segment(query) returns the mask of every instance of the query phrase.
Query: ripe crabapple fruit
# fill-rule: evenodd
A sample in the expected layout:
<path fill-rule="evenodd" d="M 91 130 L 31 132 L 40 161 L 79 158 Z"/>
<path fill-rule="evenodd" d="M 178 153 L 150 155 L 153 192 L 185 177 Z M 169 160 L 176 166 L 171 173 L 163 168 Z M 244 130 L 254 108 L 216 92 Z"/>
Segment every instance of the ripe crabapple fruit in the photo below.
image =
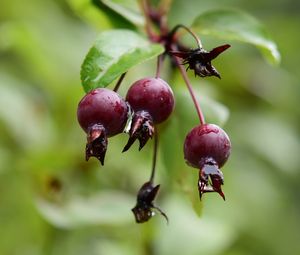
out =
<path fill-rule="evenodd" d="M 83 97 L 78 106 L 77 115 L 78 121 L 80 125 L 87 134 L 86 156 L 86 160 L 93 156 L 97 158 L 103 166 L 107 145 L 107 137 L 110 137 L 122 132 L 124 130 L 127 120 L 128 107 L 125 101 L 114 91 L 104 88 L 98 88 L 91 91 Z"/>
<path fill-rule="evenodd" d="M 184 156 L 187 163 L 193 167 L 200 168 L 198 186 L 200 198 L 201 199 L 203 193 L 208 192 L 218 192 L 225 201 L 225 196 L 221 188 L 224 182 L 223 173 L 219 170 L 225 163 L 230 155 L 231 145 L 228 135 L 219 126 L 212 124 L 205 124 L 194 127 L 186 136 L 184 146 Z"/>
<path fill-rule="evenodd" d="M 128 150 L 137 138 L 140 143 L 139 150 L 145 145 L 149 138 L 152 138 L 154 131 L 154 124 L 158 124 L 164 121 L 169 117 L 172 112 L 174 108 L 174 98 L 173 93 L 169 85 L 163 80 L 159 78 L 145 78 L 135 82 L 130 88 L 127 93 L 126 100 L 130 105 L 134 112 L 132 120 L 132 124 L 129 132 L 130 136 L 127 144 L 124 148 L 123 152 Z"/>

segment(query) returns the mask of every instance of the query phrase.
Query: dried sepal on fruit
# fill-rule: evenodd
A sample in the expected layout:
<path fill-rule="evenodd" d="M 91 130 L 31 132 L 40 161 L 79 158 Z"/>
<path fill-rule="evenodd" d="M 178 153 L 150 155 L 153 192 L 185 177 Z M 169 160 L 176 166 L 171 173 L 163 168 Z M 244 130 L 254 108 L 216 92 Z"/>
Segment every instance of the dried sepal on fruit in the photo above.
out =
<path fill-rule="evenodd" d="M 215 76 L 219 78 L 221 78 L 220 74 L 219 73 L 213 65 L 212 67 L 211 61 L 217 57 L 220 54 L 230 47 L 229 43 L 215 48 L 210 51 L 206 51 L 205 49 L 201 48 L 192 49 L 188 51 L 171 51 L 170 53 L 175 56 L 183 59 L 183 60 L 182 64 L 187 65 L 187 70 L 189 69 L 194 70 L 195 77 L 196 76 L 204 77 L 209 76 Z"/>
<path fill-rule="evenodd" d="M 101 165 L 104 165 L 104 161 L 107 148 L 107 143 L 108 143 L 106 134 L 105 133 L 105 129 L 102 125 L 98 124 L 97 124 L 90 126 L 87 132 L 86 156 L 86 161 L 88 161 L 90 157 L 95 157 L 100 161 Z"/>
<path fill-rule="evenodd" d="M 209 159 L 205 159 L 205 163 L 200 165 L 203 165 L 199 172 L 198 188 L 200 200 L 202 199 L 202 195 L 205 193 L 210 192 L 217 192 L 225 201 L 225 196 L 223 192 L 221 187 L 224 183 L 224 177 L 222 172 L 219 168 L 217 163 L 211 158 L 207 158 Z"/>
<path fill-rule="evenodd" d="M 166 214 L 158 207 L 153 204 L 154 201 L 156 197 L 160 187 L 160 185 L 158 185 L 154 186 L 152 182 L 148 181 L 148 182 L 144 183 L 140 189 L 137 196 L 137 201 L 136 205 L 132 210 L 133 213 L 135 217 L 137 223 L 143 223 L 147 221 L 152 218 L 155 214 L 155 211 L 158 211 L 166 220 L 168 223 L 168 218 Z"/>
<path fill-rule="evenodd" d="M 150 138 L 152 138 L 155 131 L 154 125 L 152 119 L 152 118 L 148 112 L 143 111 L 139 111 L 139 112 L 134 113 L 132 120 L 131 125 L 129 132 L 129 136 L 130 136 L 128 141 L 122 152 L 124 152 L 128 150 L 134 142 L 138 139 L 139 141 L 139 150 L 141 150 Z"/>
<path fill-rule="evenodd" d="M 203 194 L 207 192 L 217 192 L 225 201 L 225 196 L 221 188 L 224 182 L 223 174 L 220 169 L 225 163 L 229 157 L 231 149 L 230 139 L 223 129 L 213 124 L 205 124 L 194 127 L 186 136 L 184 146 L 184 156 L 187 163 L 191 166 L 199 169 L 199 176 L 198 187 L 200 199 L 201 199 Z"/>
<path fill-rule="evenodd" d="M 171 114 L 174 108 L 174 98 L 172 90 L 168 84 L 163 80 L 159 78 L 145 78 L 140 80 L 139 80 L 132 84 L 127 93 L 126 100 L 129 104 L 134 112 L 129 132 L 129 138 L 128 142 L 124 148 L 123 152 L 128 150 L 133 143 L 138 139 L 140 143 L 139 149 L 142 149 L 146 143 L 153 135 L 155 131 L 154 125 L 158 124 L 166 120 Z"/>
<path fill-rule="evenodd" d="M 128 107 L 124 99 L 123 99 L 114 91 L 104 88 L 99 88 L 91 91 L 83 97 L 78 106 L 77 115 L 78 121 L 83 130 L 87 133 L 86 156 L 86 161 L 91 157 L 96 157 L 103 166 L 108 142 L 107 138 L 123 132 L 127 121 Z"/>

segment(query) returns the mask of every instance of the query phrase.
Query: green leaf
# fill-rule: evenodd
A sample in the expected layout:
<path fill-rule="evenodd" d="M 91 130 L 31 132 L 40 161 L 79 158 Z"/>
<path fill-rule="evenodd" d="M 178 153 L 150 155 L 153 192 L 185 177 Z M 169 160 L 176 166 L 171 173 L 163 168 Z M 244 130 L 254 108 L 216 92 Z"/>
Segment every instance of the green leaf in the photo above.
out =
<path fill-rule="evenodd" d="M 140 11 L 139 7 L 136 0 L 100 0 L 101 2 L 125 18 L 129 21 L 136 25 L 143 26 L 145 22 L 144 17 Z"/>
<path fill-rule="evenodd" d="M 123 73 L 127 71 L 132 67 L 145 61 L 161 54 L 164 50 L 162 46 L 158 44 L 153 44 L 138 34 L 129 30 L 109 30 L 111 31 L 106 31 L 100 34 L 94 45 L 88 53 L 81 67 L 81 76 L 82 84 L 86 92 L 99 87 L 106 87 L 119 76 Z"/>
<path fill-rule="evenodd" d="M 0 125 L 2 136 L 8 138 L 3 131 L 3 127 L 10 132 L 7 133 L 14 139 L 15 143 L 23 147 L 27 148 L 27 153 L 30 148 L 37 146 L 46 146 L 53 138 L 53 133 L 47 112 L 48 111 L 43 110 L 34 94 L 34 90 L 23 80 L 18 80 L 6 70 L 6 72 L 0 70 Z M 35 110 L 39 107 L 40 111 Z"/>
<path fill-rule="evenodd" d="M 270 37 L 264 26 L 257 20 L 253 17 L 248 14 L 238 10 L 227 9 L 223 10 L 218 10 L 208 11 L 203 13 L 196 18 L 193 23 L 191 28 L 195 31 L 201 34 L 206 35 L 210 35 L 218 37 L 227 40 L 235 40 L 243 42 L 252 44 L 259 48 L 264 56 L 270 63 L 274 64 L 278 64 L 280 61 L 280 54 L 274 41 Z"/>
<path fill-rule="evenodd" d="M 68 3 L 74 12 L 84 20 L 89 23 L 94 25 L 99 28 L 104 29 L 110 28 L 112 25 L 109 17 L 102 11 L 97 9 L 92 3 L 92 1 L 88 0 L 67 0 Z"/>

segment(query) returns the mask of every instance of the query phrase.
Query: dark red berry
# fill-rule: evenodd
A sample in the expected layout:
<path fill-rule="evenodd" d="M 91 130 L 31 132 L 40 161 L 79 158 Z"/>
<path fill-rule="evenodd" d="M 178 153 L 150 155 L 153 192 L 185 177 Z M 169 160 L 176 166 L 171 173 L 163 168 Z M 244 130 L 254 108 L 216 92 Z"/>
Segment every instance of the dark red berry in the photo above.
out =
<path fill-rule="evenodd" d="M 107 147 L 107 138 L 115 135 L 123 131 L 127 121 L 127 116 L 128 108 L 126 103 L 118 94 L 111 90 L 103 88 L 99 88 L 94 90 L 93 90 L 83 97 L 78 106 L 77 116 L 79 124 L 87 134 L 86 156 L 86 160 L 93 156 L 99 159 L 102 165 L 104 164 L 104 159 Z"/>
<path fill-rule="evenodd" d="M 160 123 L 164 121 L 169 117 L 172 112 L 174 108 L 174 98 L 173 93 L 169 85 L 163 80 L 159 78 L 145 78 L 135 82 L 130 88 L 127 94 L 126 99 L 132 108 L 134 112 L 131 128 L 129 133 L 130 137 L 128 142 L 123 151 L 127 151 L 137 138 L 140 143 L 140 149 L 144 146 L 149 138 L 152 138 L 154 131 L 154 125 Z"/>
<path fill-rule="evenodd" d="M 151 116 L 155 125 L 164 121 L 169 117 L 172 112 L 174 108 L 174 98 L 173 93 L 169 85 L 163 80 L 159 78 L 145 78 L 135 82 L 130 88 L 127 93 L 126 99 L 129 103 L 135 112 L 144 111 L 148 112 Z"/>
<path fill-rule="evenodd" d="M 205 125 L 200 125 L 192 129 L 187 135 L 185 141 L 184 148 L 184 152 L 185 158 L 190 165 L 197 168 L 201 168 L 205 162 L 207 158 L 212 158 L 215 160 L 219 167 L 222 167 L 227 160 L 230 154 L 230 149 L 231 147 L 229 138 L 225 131 L 216 125 L 212 124 L 203 124 Z"/>
<path fill-rule="evenodd" d="M 231 145 L 229 138 L 223 129 L 213 124 L 204 124 L 196 127 L 191 130 L 186 137 L 184 145 L 184 156 L 187 163 L 193 167 L 200 169 L 199 176 L 199 181 L 198 185 L 200 197 L 201 198 L 202 194 L 206 192 L 210 192 L 217 191 L 225 200 L 225 197 L 221 189 L 221 185 L 223 184 L 223 174 L 219 169 L 224 165 L 230 155 Z M 208 185 L 211 184 L 211 187 Z"/>
<path fill-rule="evenodd" d="M 83 129 L 87 132 L 90 127 L 95 124 L 100 124 L 104 126 L 108 137 L 115 135 L 123 131 L 125 125 L 127 120 L 127 105 L 125 101 L 115 92 L 111 90 L 104 88 L 100 88 L 93 90 L 83 97 L 78 106 L 77 116 L 79 123 Z"/>

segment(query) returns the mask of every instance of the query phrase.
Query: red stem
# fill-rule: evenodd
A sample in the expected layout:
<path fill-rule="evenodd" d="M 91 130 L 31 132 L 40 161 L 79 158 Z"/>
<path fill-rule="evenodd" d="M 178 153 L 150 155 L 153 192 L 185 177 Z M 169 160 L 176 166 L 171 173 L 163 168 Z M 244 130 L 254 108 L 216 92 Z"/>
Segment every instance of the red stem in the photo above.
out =
<path fill-rule="evenodd" d="M 158 56 L 157 61 L 157 65 L 156 74 L 155 78 L 159 78 L 160 76 L 162 64 L 163 64 L 164 56 L 163 54 L 162 54 Z"/>
<path fill-rule="evenodd" d="M 145 28 L 148 35 L 151 41 L 157 41 L 157 37 L 158 37 L 154 32 L 151 26 L 150 13 L 150 8 L 151 8 L 150 4 L 148 0 L 141 0 L 141 7 L 144 14 L 145 20 Z"/>
<path fill-rule="evenodd" d="M 180 62 L 179 58 L 178 58 L 174 56 L 175 62 L 176 60 L 176 65 L 177 65 L 181 73 L 186 84 L 192 99 L 196 109 L 201 125 L 204 125 L 205 123 L 205 119 L 203 113 L 199 104 L 194 93 L 192 86 L 188 78 L 186 71 L 183 66 Z"/>
<path fill-rule="evenodd" d="M 189 28 L 181 24 L 176 26 L 175 26 L 171 32 L 170 31 L 170 36 L 172 40 L 175 35 L 178 29 L 181 28 L 185 29 L 188 33 L 193 36 L 197 43 L 199 49 L 200 48 L 201 50 L 202 46 L 202 43 L 199 37 Z"/>

